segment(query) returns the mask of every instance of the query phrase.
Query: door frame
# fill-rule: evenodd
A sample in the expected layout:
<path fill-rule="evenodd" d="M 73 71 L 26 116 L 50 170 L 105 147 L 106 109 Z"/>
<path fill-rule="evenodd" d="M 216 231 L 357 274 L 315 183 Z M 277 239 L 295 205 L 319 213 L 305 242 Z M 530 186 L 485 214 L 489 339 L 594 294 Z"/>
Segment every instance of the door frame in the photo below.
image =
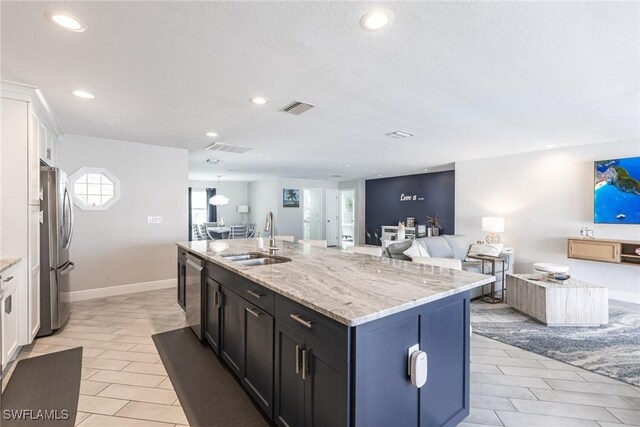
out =
<path fill-rule="evenodd" d="M 302 239 L 313 239 L 309 236 L 305 236 L 304 219 L 305 221 L 305 198 L 304 194 L 305 190 L 315 190 L 319 191 L 319 201 L 320 205 L 319 209 L 320 215 L 320 235 L 319 239 L 323 239 L 325 236 L 325 229 L 324 225 L 325 213 L 325 208 L 324 193 L 322 188 L 316 187 L 303 187 L 302 190 Z"/>
<path fill-rule="evenodd" d="M 324 220 L 325 237 L 328 246 L 336 246 L 340 244 L 341 240 L 340 239 L 340 189 L 325 189 L 325 197 Z M 335 217 L 336 223 L 336 243 L 332 245 L 328 238 L 328 231 L 329 217 Z M 328 201 L 330 195 L 335 193 L 336 199 L 335 211 L 332 216 L 328 211 L 329 204 Z"/>

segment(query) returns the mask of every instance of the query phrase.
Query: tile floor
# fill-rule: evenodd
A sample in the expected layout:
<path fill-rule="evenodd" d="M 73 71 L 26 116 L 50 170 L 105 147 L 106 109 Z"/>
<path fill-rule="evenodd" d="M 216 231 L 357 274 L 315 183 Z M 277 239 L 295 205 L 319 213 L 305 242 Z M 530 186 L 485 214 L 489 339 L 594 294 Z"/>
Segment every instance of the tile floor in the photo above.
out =
<path fill-rule="evenodd" d="M 82 427 L 180 427 L 188 423 L 151 339 L 152 334 L 184 326 L 184 315 L 176 303 L 174 289 L 161 290 L 73 303 L 71 319 L 64 330 L 53 336 L 39 339 L 22 351 L 18 358 L 26 358 L 79 346 L 85 347 L 77 424 Z M 635 387 L 474 334 L 472 338 L 471 414 L 460 426 L 542 426 L 546 427 L 575 426 L 609 427 L 625 425 L 640 425 L 640 388 Z"/>

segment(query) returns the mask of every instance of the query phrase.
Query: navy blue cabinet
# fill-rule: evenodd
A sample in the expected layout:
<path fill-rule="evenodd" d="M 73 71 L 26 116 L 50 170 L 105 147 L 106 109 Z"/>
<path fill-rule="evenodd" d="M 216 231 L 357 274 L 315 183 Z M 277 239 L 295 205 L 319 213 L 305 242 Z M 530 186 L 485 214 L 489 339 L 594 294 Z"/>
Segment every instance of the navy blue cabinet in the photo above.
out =
<path fill-rule="evenodd" d="M 354 381 L 352 401 L 354 426 L 387 426 L 391 425 L 422 426 L 455 426 L 469 414 L 470 336 L 469 325 L 469 292 L 464 292 L 356 327 L 353 342 L 354 353 L 353 374 Z M 428 364 L 428 376 L 426 384 L 419 389 L 411 384 L 408 372 L 408 349 L 415 344 L 419 344 L 421 350 L 427 352 Z"/>
<path fill-rule="evenodd" d="M 255 401 L 268 416 L 272 418 L 273 386 L 274 323 L 273 317 L 266 312 L 247 302 L 244 307 L 244 331 L 245 343 L 244 366 L 242 378 L 242 383 Z"/>
<path fill-rule="evenodd" d="M 235 375 L 242 379 L 244 364 L 244 356 L 245 342 L 244 329 L 245 303 L 242 298 L 224 286 L 221 286 L 220 294 L 222 301 L 221 313 L 222 317 L 221 330 L 221 342 L 220 355 Z"/>
<path fill-rule="evenodd" d="M 222 298 L 220 291 L 220 284 L 209 277 L 206 277 L 206 285 L 205 289 L 206 295 L 206 302 L 205 323 L 204 334 L 205 338 L 215 353 L 219 355 L 220 343 L 220 333 Z"/>
<path fill-rule="evenodd" d="M 301 358 L 304 345 L 304 337 L 276 320 L 275 359 L 275 368 L 274 372 L 275 382 L 274 415 L 274 421 L 278 426 L 289 427 L 304 425 L 304 381 L 302 377 L 302 363 Z"/>

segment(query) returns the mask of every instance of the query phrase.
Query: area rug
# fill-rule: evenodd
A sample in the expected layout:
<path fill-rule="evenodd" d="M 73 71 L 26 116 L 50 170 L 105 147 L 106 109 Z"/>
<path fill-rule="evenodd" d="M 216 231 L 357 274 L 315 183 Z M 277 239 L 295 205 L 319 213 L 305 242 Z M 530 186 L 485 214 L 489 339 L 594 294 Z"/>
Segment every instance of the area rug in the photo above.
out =
<path fill-rule="evenodd" d="M 191 427 L 228 426 L 257 427 L 269 427 L 269 422 L 264 417 L 229 371 L 225 368 L 207 344 L 200 342 L 190 328 L 183 328 L 151 336 L 154 342 Z"/>
<path fill-rule="evenodd" d="M 75 423 L 81 379 L 82 357 L 82 347 L 67 350 L 30 358 L 19 361 L 2 395 L 2 427 L 32 426 L 37 427 L 49 426 L 58 427 L 73 427 Z"/>
<path fill-rule="evenodd" d="M 598 327 L 547 327 L 516 311 L 504 303 L 492 305 L 475 300 L 471 305 L 471 321 L 474 333 L 526 350 L 591 371 L 640 387 L 640 311 L 631 304 L 610 302 L 609 311 L 609 324 Z"/>

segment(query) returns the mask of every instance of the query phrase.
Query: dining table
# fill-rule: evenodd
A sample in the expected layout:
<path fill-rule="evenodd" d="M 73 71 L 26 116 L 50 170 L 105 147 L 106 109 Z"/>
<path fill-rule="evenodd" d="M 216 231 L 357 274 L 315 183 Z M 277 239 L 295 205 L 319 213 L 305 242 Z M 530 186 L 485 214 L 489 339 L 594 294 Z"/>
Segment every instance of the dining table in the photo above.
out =
<path fill-rule="evenodd" d="M 216 226 L 214 227 L 207 227 L 207 230 L 211 237 L 214 237 L 214 235 L 219 236 L 214 238 L 224 239 L 228 238 L 231 230 L 231 228 L 227 226 Z"/>

